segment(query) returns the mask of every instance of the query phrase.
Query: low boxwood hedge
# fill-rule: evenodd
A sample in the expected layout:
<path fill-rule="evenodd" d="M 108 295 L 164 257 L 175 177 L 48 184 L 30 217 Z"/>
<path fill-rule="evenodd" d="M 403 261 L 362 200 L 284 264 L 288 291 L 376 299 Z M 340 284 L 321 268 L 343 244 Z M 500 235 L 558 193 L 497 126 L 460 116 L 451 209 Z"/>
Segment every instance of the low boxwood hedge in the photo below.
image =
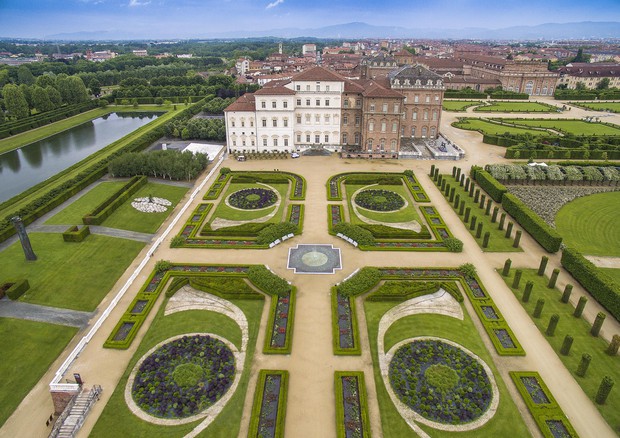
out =
<path fill-rule="evenodd" d="M 20 298 L 30 287 L 29 283 L 27 279 L 21 279 L 16 281 L 5 291 L 5 295 L 12 300 L 16 300 Z"/>
<path fill-rule="evenodd" d="M 88 225 L 84 226 L 80 228 L 76 225 L 77 226 L 72 226 L 67 229 L 63 234 L 63 240 L 66 242 L 82 242 L 90 233 L 90 229 Z"/>
<path fill-rule="evenodd" d="M 503 195 L 507 192 L 507 188 L 499 182 L 485 170 L 479 169 L 474 173 L 472 175 L 474 179 L 483 190 L 489 194 L 494 201 L 500 203 L 502 200 Z"/>
<path fill-rule="evenodd" d="M 344 222 L 340 222 L 333 226 L 332 229 L 333 233 L 336 234 L 340 233 L 348 237 L 356 242 L 360 245 L 369 246 L 375 245 L 375 239 L 373 235 L 369 230 L 365 229 L 360 226 Z"/>
<path fill-rule="evenodd" d="M 550 226 L 532 210 L 524 204 L 521 200 L 511 193 L 505 193 L 502 197 L 502 206 L 506 212 L 512 216 L 544 249 L 550 253 L 554 253 L 558 251 L 562 242 L 562 238 L 557 231 Z"/>
<path fill-rule="evenodd" d="M 403 181 L 401 175 L 382 174 L 358 174 L 354 175 L 350 175 L 345 178 L 344 183 L 347 185 L 369 185 L 373 184 L 386 185 L 402 185 Z"/>
<path fill-rule="evenodd" d="M 616 320 L 620 320 L 620 286 L 609 276 L 584 257 L 580 252 L 573 248 L 565 248 L 562 252 L 561 263 L 564 268 L 591 294 L 593 298 L 609 311 Z"/>
<path fill-rule="evenodd" d="M 253 284 L 266 293 L 271 295 L 273 294 L 283 296 L 289 294 L 292 289 L 290 284 L 285 280 L 278 276 L 262 265 L 251 265 L 248 271 L 248 278 Z"/>
<path fill-rule="evenodd" d="M 199 233 L 202 236 L 226 236 L 235 237 L 254 236 L 266 228 L 267 228 L 274 224 L 268 223 L 250 223 L 215 229 L 217 230 L 212 230 L 209 223 L 206 223 Z"/>
<path fill-rule="evenodd" d="M 268 436 L 274 438 L 284 438 L 284 434 L 288 388 L 289 371 L 283 370 L 267 370 L 263 369 L 259 371 L 251 414 L 251 416 L 248 433 L 248 437 L 259 437 Z M 275 423 L 273 426 L 273 433 L 266 434 L 258 429 L 261 421 L 261 413 L 263 405 L 263 400 L 266 396 L 265 392 L 266 380 L 268 375 L 280 375 L 280 390 L 277 398 L 278 402 L 275 414 Z M 266 415 L 267 409 L 263 413 Z"/>
<path fill-rule="evenodd" d="M 105 199 L 91 212 L 85 215 L 82 219 L 83 223 L 87 225 L 99 225 L 103 222 L 130 197 L 142 187 L 147 184 L 148 180 L 147 176 L 134 176 L 124 185 Z"/>
<path fill-rule="evenodd" d="M 204 276 L 200 277 L 193 277 L 189 278 L 189 285 L 194 288 L 222 298 L 228 300 L 237 299 L 261 300 L 265 298 L 248 285 L 243 279 L 217 276 Z"/>
<path fill-rule="evenodd" d="M 335 371 L 334 376 L 334 385 L 336 401 L 336 416 L 337 438 L 346 438 L 353 436 L 370 437 L 371 435 L 367 398 L 367 393 L 365 385 L 364 373 L 360 371 Z M 352 408 L 349 412 L 354 415 L 359 412 L 359 416 L 361 420 L 361 429 L 359 435 L 349 434 L 350 430 L 346 422 L 346 414 L 344 406 L 345 401 L 344 396 L 342 379 L 347 377 L 355 378 L 357 383 L 357 391 L 358 409 Z"/>
<path fill-rule="evenodd" d="M 354 275 L 341 283 L 337 287 L 337 292 L 345 296 L 356 296 L 365 293 L 377 285 L 381 279 L 381 273 L 378 268 L 369 267 L 365 267 L 361 269 Z"/>
<path fill-rule="evenodd" d="M 170 298 L 171 297 L 179 290 L 186 285 L 189 284 L 190 279 L 187 277 L 174 277 L 167 289 L 165 293 L 166 298 Z"/>
<path fill-rule="evenodd" d="M 396 228 L 380 224 L 376 225 L 372 224 L 361 224 L 360 227 L 371 232 L 374 237 L 380 239 L 421 239 L 431 239 L 431 234 L 427 226 L 423 225 L 420 232 Z"/>

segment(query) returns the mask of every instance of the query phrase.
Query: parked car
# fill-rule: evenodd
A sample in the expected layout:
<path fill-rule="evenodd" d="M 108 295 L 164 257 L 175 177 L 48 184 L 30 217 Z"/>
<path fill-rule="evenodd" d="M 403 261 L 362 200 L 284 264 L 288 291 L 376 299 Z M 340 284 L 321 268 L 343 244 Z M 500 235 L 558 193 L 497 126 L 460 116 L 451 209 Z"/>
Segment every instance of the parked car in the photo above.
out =
<path fill-rule="evenodd" d="M 301 156 L 298 153 L 294 152 L 291 154 L 291 158 L 298 158 Z"/>

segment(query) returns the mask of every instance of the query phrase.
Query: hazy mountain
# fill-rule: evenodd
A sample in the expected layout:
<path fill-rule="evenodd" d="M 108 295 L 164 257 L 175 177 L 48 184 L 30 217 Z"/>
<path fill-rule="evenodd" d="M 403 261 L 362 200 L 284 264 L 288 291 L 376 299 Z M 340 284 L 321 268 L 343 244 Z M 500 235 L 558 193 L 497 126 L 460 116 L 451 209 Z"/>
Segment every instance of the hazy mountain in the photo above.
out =
<path fill-rule="evenodd" d="M 49 35 L 45 39 L 58 40 L 128 40 L 162 38 L 168 39 L 191 38 L 247 38 L 268 37 L 291 38 L 305 37 L 347 39 L 378 38 L 421 38 L 444 39 L 491 39 L 500 40 L 579 39 L 620 38 L 620 22 L 587 22 L 565 23 L 550 23 L 533 26 L 519 26 L 497 29 L 473 28 L 450 29 L 432 28 L 408 28 L 396 26 L 377 26 L 361 22 L 353 22 L 316 28 L 286 28 L 257 31 L 234 31 L 188 35 L 153 34 L 149 35 L 137 35 L 130 32 L 120 31 L 90 31 Z"/>

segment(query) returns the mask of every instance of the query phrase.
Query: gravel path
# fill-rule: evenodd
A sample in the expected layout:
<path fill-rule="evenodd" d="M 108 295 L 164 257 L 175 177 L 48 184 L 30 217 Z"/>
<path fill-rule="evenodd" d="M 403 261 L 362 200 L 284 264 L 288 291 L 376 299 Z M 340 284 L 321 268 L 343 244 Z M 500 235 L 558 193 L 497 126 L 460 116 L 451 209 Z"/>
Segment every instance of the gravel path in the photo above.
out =
<path fill-rule="evenodd" d="M 10 300 L 6 296 L 0 300 L 0 317 L 30 320 L 55 324 L 77 327 L 85 327 L 96 312 L 86 312 L 39 305 Z"/>

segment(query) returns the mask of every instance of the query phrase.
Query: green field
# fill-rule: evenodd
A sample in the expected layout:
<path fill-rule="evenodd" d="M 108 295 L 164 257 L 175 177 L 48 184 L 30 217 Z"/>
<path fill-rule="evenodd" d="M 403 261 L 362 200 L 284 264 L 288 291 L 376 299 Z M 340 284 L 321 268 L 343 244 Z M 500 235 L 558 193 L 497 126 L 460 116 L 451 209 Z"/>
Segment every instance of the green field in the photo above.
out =
<path fill-rule="evenodd" d="M 443 100 L 442 106 L 445 111 L 461 112 L 472 106 L 481 105 L 483 102 L 478 100 L 473 101 L 463 100 Z"/>
<path fill-rule="evenodd" d="M 618 127 L 605 125 L 601 123 L 587 122 L 580 120 L 554 120 L 532 119 L 502 119 L 506 122 L 524 126 L 529 126 L 555 130 L 575 135 L 599 136 L 608 135 L 620 135 L 620 128 Z"/>
<path fill-rule="evenodd" d="M 0 283 L 21 278 L 29 279 L 30 289 L 19 299 L 26 302 L 85 311 L 93 311 L 145 245 L 144 243 L 98 235 L 90 235 L 82 243 L 64 243 L 61 234 L 31 233 L 30 237 L 33 248 L 38 258 L 35 262 L 26 261 L 20 243 L 16 242 L 0 253 Z"/>
<path fill-rule="evenodd" d="M 620 112 L 620 102 L 569 102 L 570 105 L 581 107 L 597 111 L 604 111 L 617 113 Z"/>
<path fill-rule="evenodd" d="M 555 220 L 556 228 L 563 237 L 565 244 L 570 247 L 574 247 L 584 254 L 604 256 L 620 256 L 620 227 L 618 223 L 620 211 L 620 192 L 606 192 L 587 196 L 576 199 L 563 206 L 557 214 Z"/>
<path fill-rule="evenodd" d="M 2 376 L 2 385 L 0 385 L 0 426 L 2 426 L 8 418 L 16 409 L 23 399 L 39 380 L 77 332 L 77 328 L 39 322 L 6 318 L 0 318 L 0 349 L 3 358 L 0 362 L 0 376 Z"/>
<path fill-rule="evenodd" d="M 463 129 L 477 131 L 484 135 L 500 135 L 504 134 L 521 135 L 528 134 L 536 136 L 542 136 L 549 135 L 549 132 L 542 130 L 534 130 L 523 127 L 519 127 L 504 125 L 474 118 L 466 118 L 454 123 L 453 125 L 458 128 Z"/>
<path fill-rule="evenodd" d="M 146 233 L 155 233 L 159 227 L 169 215 L 188 190 L 189 188 L 149 182 L 134 194 L 109 217 L 102 224 L 102 226 Z M 159 213 L 147 213 L 141 212 L 132 207 L 131 203 L 135 198 L 148 197 L 149 195 L 166 199 L 173 203 L 167 211 Z"/>
<path fill-rule="evenodd" d="M 353 202 L 352 197 L 355 192 L 365 187 L 374 190 L 386 190 L 396 192 L 408 202 L 407 206 L 395 212 L 385 212 L 385 213 L 368 210 L 357 206 L 359 214 L 369 219 L 387 223 L 395 223 L 416 221 L 420 224 L 425 224 L 421 220 L 414 206 L 412 197 L 408 190 L 405 186 L 387 185 L 374 185 L 369 187 L 366 185 L 359 185 L 345 184 L 345 187 L 351 219 L 351 223 L 358 225 L 364 223 L 353 210 L 352 205 Z"/>
<path fill-rule="evenodd" d="M 543 298 L 545 302 L 541 318 L 536 318 L 532 316 L 532 320 L 541 332 L 545 334 L 551 315 L 558 314 L 560 318 L 554 336 L 544 335 L 565 366 L 590 399 L 594 399 L 602 379 L 605 375 L 610 376 L 616 382 L 620 381 L 620 356 L 610 356 L 605 353 L 608 343 L 603 339 L 590 335 L 591 325 L 582 318 L 573 317 L 574 305 L 569 303 L 562 303 L 560 299 L 562 294 L 559 290 L 547 288 L 548 278 L 544 276 L 537 276 L 537 269 L 524 269 L 520 283 L 520 289 L 513 289 L 512 284 L 515 270 L 514 267 L 508 277 L 502 277 L 515 294 L 529 315 L 532 315 L 538 299 Z M 605 405 L 594 404 L 608 423 L 616 432 L 620 432 L 620 399 L 615 386 Z M 575 374 L 584 352 L 591 355 L 592 359 L 585 377 L 580 377 Z M 564 338 L 569 333 L 574 339 L 570 353 L 566 356 L 559 354 Z M 534 283 L 531 296 L 527 304 L 521 301 L 525 285 L 528 280 Z M 577 299 L 572 296 L 571 301 L 576 304 Z"/>
<path fill-rule="evenodd" d="M 556 108 L 548 105 L 535 102 L 524 102 L 502 101 L 491 101 L 490 105 L 486 105 L 475 108 L 474 111 L 479 112 L 503 112 L 507 113 L 518 112 L 535 112 L 542 113 L 557 112 Z"/>
<path fill-rule="evenodd" d="M 491 369 L 498 385 L 500 395 L 498 408 L 493 418 L 478 429 L 458 433 L 458 437 L 507 436 L 523 437 L 529 435 L 526 427 L 491 357 L 464 306 L 464 321 L 446 316 L 426 314 L 407 316 L 394 323 L 388 330 L 385 336 L 385 348 L 389 350 L 396 343 L 404 339 L 421 336 L 430 336 L 448 339 L 462 345 L 483 359 Z M 373 360 L 374 374 L 381 417 L 381 423 L 384 437 L 413 437 L 417 436 L 404 420 L 395 408 L 385 388 L 377 362 L 377 342 L 378 324 L 382 315 L 396 305 L 394 303 L 364 301 L 364 306 L 368 328 L 369 341 Z M 444 437 L 455 436 L 455 432 L 446 432 L 419 425 L 426 433 L 433 437 Z"/>
<path fill-rule="evenodd" d="M 239 348 L 241 339 L 239 326 L 226 316 L 209 311 L 190 310 L 164 316 L 165 301 L 133 357 L 109 401 L 91 433 L 90 437 L 117 437 L 120 424 L 123 430 L 130 431 L 132 436 L 155 437 L 184 436 L 203 420 L 184 425 L 167 427 L 152 424 L 141 420 L 130 411 L 124 399 L 124 392 L 128 377 L 138 360 L 151 348 L 158 343 L 175 335 L 187 333 L 213 333 L 228 339 Z M 249 324 L 249 338 L 245 364 L 242 377 L 235 393 L 215 420 L 200 436 L 226 438 L 238 435 L 250 373 L 250 369 L 254 352 L 264 302 L 260 300 L 232 300 L 245 313 Z"/>

